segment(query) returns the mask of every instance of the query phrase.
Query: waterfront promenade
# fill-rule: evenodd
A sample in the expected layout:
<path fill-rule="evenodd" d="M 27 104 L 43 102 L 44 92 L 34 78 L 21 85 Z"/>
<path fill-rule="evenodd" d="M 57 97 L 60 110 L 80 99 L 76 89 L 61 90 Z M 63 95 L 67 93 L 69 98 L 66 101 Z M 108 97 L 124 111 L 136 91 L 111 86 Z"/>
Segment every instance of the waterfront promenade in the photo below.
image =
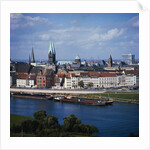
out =
<path fill-rule="evenodd" d="M 10 91 L 11 93 L 16 92 L 32 93 L 33 93 L 37 94 L 35 93 L 48 94 L 55 94 L 53 93 L 62 94 L 98 94 L 106 92 L 107 91 L 98 91 L 84 90 L 66 90 L 62 89 L 60 90 L 56 89 L 58 90 L 48 89 L 31 89 L 17 88 L 10 88 Z"/>

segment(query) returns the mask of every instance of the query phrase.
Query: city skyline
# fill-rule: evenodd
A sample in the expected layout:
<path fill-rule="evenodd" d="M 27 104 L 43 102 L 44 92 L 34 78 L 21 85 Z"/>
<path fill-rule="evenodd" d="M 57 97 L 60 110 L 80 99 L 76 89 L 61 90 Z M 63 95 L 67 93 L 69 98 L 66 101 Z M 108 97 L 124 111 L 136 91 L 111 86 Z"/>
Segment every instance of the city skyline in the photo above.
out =
<path fill-rule="evenodd" d="M 32 14 L 26 13 L 27 14 L 12 13 L 10 19 L 10 59 L 27 59 L 31 53 L 32 47 L 34 48 L 35 60 L 46 60 L 49 47 L 49 42 L 53 41 L 55 46 L 56 52 L 56 60 L 60 60 L 67 59 L 65 60 L 74 59 L 77 54 L 81 58 L 88 59 L 107 59 L 111 55 L 113 59 L 121 59 L 122 54 L 134 54 L 137 60 L 139 57 L 139 15 L 135 13 L 112 14 L 48 14 L 40 14 L 36 13 Z"/>

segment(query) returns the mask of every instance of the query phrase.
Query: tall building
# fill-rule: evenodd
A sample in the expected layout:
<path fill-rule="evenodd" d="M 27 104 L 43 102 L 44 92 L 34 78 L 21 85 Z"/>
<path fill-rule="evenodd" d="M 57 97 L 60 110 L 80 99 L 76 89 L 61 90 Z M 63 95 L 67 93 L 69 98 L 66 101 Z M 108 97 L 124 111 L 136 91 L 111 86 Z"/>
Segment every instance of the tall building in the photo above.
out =
<path fill-rule="evenodd" d="M 55 64 L 56 58 L 56 54 L 53 42 L 50 41 L 50 44 L 48 54 L 48 60 L 49 64 Z"/>
<path fill-rule="evenodd" d="M 36 78 L 37 88 L 52 88 L 50 87 L 54 86 L 54 73 L 52 69 L 43 69 L 45 70 L 40 70 L 38 73 Z"/>
<path fill-rule="evenodd" d="M 111 54 L 108 60 L 108 67 L 112 67 L 112 59 Z"/>
<path fill-rule="evenodd" d="M 31 58 L 30 62 L 33 63 L 35 63 L 34 53 L 33 48 L 32 46 L 32 51 Z"/>
<path fill-rule="evenodd" d="M 122 61 L 127 64 L 130 65 L 134 63 L 135 61 L 135 55 L 129 54 L 123 54 L 122 57 Z"/>

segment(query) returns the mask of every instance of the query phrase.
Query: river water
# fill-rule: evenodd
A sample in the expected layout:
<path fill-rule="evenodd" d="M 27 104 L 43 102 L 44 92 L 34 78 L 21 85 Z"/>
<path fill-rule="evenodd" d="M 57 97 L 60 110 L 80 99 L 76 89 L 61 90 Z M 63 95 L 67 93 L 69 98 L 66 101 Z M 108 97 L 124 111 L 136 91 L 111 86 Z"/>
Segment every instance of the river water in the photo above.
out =
<path fill-rule="evenodd" d="M 63 117 L 67 117 L 71 114 L 73 114 L 77 117 L 85 124 L 95 125 L 99 130 L 99 131 L 98 135 L 108 137 L 128 137 L 131 132 L 135 134 L 139 134 L 139 105 L 137 104 L 124 103 L 118 102 L 114 102 L 113 105 L 103 106 L 94 106 L 79 104 L 54 102 L 53 100 L 39 100 L 35 99 L 15 98 L 11 97 L 10 100 L 10 113 L 15 114 L 27 116 L 33 116 L 33 113 L 39 110 L 46 110 L 47 114 L 49 114 L 53 115 L 57 117 L 60 124 L 63 124 Z"/>

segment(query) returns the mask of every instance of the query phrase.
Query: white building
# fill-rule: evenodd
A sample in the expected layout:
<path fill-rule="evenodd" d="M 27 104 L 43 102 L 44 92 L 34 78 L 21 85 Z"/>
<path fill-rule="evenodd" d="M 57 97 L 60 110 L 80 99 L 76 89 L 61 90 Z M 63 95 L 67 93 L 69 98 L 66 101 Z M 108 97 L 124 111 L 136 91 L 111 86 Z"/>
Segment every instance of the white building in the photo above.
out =
<path fill-rule="evenodd" d="M 73 89 L 80 88 L 78 84 L 81 81 L 83 81 L 85 89 L 86 88 L 88 88 L 88 84 L 91 83 L 93 83 L 93 88 L 100 88 L 105 87 L 105 88 L 117 86 L 118 85 L 118 81 L 117 77 L 115 73 L 104 73 L 96 74 L 98 73 L 94 74 L 92 73 L 91 75 L 89 72 L 89 75 L 80 76 L 66 77 L 65 80 L 65 88 L 68 89 Z"/>
<path fill-rule="evenodd" d="M 21 76 L 20 74 L 19 79 L 16 80 L 17 86 L 18 87 L 34 87 L 36 83 L 36 77 L 34 75 L 30 75 L 24 74 L 22 75 Z"/>
<path fill-rule="evenodd" d="M 81 87 L 77 84 L 81 81 L 83 81 L 84 85 L 84 88 L 88 88 L 88 84 L 91 83 L 93 83 L 93 87 L 91 88 L 109 88 L 113 87 L 130 86 L 137 86 L 139 81 L 138 76 L 134 75 L 129 75 L 121 74 L 123 75 L 118 75 L 115 73 L 105 73 L 107 72 L 99 73 L 95 73 L 95 76 L 94 73 L 89 72 L 87 76 L 87 74 L 83 76 L 83 75 L 78 76 L 74 76 L 66 77 L 65 79 L 64 88 L 69 89 L 76 89 Z"/>

